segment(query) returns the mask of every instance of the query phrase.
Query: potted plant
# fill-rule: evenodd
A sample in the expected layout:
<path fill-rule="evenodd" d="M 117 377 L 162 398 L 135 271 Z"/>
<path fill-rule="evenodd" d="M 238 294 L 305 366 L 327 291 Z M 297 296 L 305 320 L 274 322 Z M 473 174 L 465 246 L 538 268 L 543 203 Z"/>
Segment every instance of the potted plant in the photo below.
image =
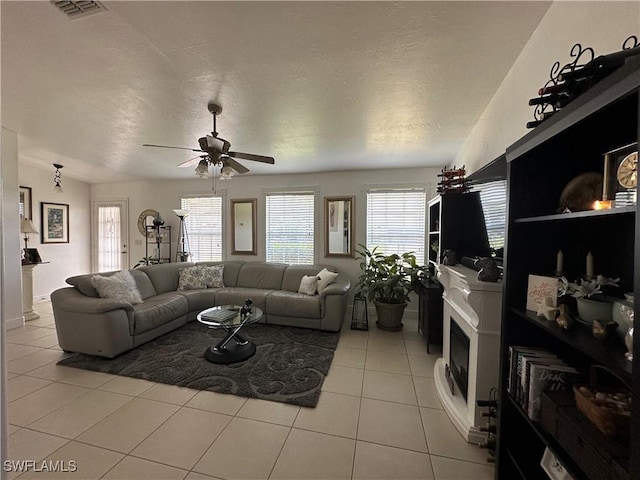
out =
<path fill-rule="evenodd" d="M 414 252 L 386 255 L 378 251 L 378 246 L 369 251 L 364 245 L 359 245 L 360 249 L 355 251 L 358 255 L 356 258 L 361 260 L 360 267 L 362 271 L 357 284 L 358 293 L 374 303 L 378 319 L 375 325 L 384 330 L 397 331 L 403 329 L 402 317 L 407 304 L 410 300 L 409 294 L 417 291 L 420 280 L 430 276 L 426 266 L 418 265 Z"/>

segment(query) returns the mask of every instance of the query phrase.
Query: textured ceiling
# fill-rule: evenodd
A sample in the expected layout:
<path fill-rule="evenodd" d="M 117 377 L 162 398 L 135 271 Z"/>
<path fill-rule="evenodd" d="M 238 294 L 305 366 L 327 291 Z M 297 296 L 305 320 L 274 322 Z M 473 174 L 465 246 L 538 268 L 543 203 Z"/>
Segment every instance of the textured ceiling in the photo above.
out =
<path fill-rule="evenodd" d="M 177 164 L 195 155 L 190 152 L 142 147 L 143 142 L 197 148 L 197 139 L 211 131 L 213 123 L 206 104 L 214 100 L 224 108 L 216 123 L 220 136 L 232 142 L 232 150 L 276 157 L 275 167 L 243 160 L 252 173 L 264 174 L 446 165 L 453 158 L 549 6 L 549 2 L 205 2 L 104 2 L 107 12 L 71 21 L 49 2 L 1 2 L 1 47 L 2 126 L 19 134 L 20 160 L 45 167 L 55 162 L 65 164 L 65 175 L 92 183 L 160 178 L 191 178 L 194 170 L 176 168 Z"/>

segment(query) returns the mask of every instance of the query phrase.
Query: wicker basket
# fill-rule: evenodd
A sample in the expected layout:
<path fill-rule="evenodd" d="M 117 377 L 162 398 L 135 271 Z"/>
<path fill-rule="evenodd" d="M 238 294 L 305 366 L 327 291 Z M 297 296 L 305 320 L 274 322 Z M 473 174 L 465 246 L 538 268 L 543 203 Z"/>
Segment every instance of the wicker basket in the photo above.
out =
<path fill-rule="evenodd" d="M 606 367 L 595 365 L 590 369 L 591 385 L 574 385 L 573 389 L 577 408 L 607 437 L 613 438 L 624 441 L 628 441 L 630 430 L 630 416 L 622 414 L 614 409 L 599 405 L 591 398 L 580 391 L 580 387 L 585 387 L 592 391 L 615 394 L 618 393 L 627 395 L 631 395 L 631 390 L 627 382 Z M 602 379 L 599 375 L 598 371 L 606 372 L 609 376 L 613 377 L 620 386 L 616 386 L 602 385 Z"/>

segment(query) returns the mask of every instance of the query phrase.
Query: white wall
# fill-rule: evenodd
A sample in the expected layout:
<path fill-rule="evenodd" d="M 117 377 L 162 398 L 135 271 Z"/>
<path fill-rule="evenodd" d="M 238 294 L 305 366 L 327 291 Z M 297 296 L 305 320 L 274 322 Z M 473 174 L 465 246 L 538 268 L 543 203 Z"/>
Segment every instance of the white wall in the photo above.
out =
<path fill-rule="evenodd" d="M 385 185 L 423 185 L 427 190 L 427 198 L 434 196 L 440 168 L 416 168 L 412 169 L 357 171 L 350 172 L 286 175 L 246 176 L 236 176 L 228 182 L 218 182 L 218 192 L 225 195 L 223 216 L 225 239 L 223 250 L 227 253 L 226 260 L 265 261 L 265 206 L 264 193 L 266 189 L 309 187 L 316 189 L 316 227 L 315 232 L 316 262 L 332 265 L 349 275 L 354 284 L 359 275 L 359 263 L 355 259 L 324 257 L 324 196 L 355 196 L 355 243 L 365 243 L 366 208 L 366 190 L 368 186 Z M 132 266 L 145 254 L 144 239 L 137 230 L 137 218 L 143 210 L 152 209 L 159 211 L 166 224 L 172 226 L 172 252 L 175 257 L 176 242 L 179 220 L 172 210 L 180 207 L 180 197 L 184 194 L 202 193 L 211 194 L 211 181 L 194 178 L 193 180 L 173 181 L 135 182 L 120 184 L 93 185 L 91 189 L 92 200 L 102 200 L 128 198 L 129 206 L 130 260 Z M 230 200 L 237 198 L 258 198 L 257 228 L 258 232 L 258 256 L 233 256 L 229 254 L 231 250 L 230 225 Z M 417 309 L 413 301 L 410 308 Z"/>
<path fill-rule="evenodd" d="M 20 248 L 17 236 L 9 233 L 19 231 L 19 222 L 18 201 L 19 195 L 17 182 L 18 176 L 18 142 L 16 133 L 2 128 L 0 143 L 0 217 L 2 229 L 0 236 L 0 410 L 0 459 L 3 463 L 8 454 L 7 443 L 8 434 L 7 429 L 8 402 L 7 395 L 7 357 L 5 351 L 7 329 L 22 325 L 23 321 L 22 310 Z M 6 478 L 6 472 L 0 468 L 0 478 Z"/>
<path fill-rule="evenodd" d="M 506 148 L 528 132 L 525 124 L 533 119 L 533 107 L 528 106 L 528 99 L 537 96 L 537 92 L 550 78 L 549 73 L 554 62 L 559 61 L 564 65 L 572 60 L 569 53 L 575 43 L 592 47 L 596 56 L 620 50 L 623 42 L 629 35 L 640 35 L 640 1 L 624 2 L 607 1 L 601 2 L 585 2 L 555 1 L 549 9 L 473 129 L 452 165 L 466 164 L 469 174 L 504 153 Z"/>
<path fill-rule="evenodd" d="M 37 248 L 43 262 L 50 262 L 35 267 L 33 275 L 33 289 L 35 301 L 47 298 L 54 289 L 66 286 L 65 279 L 73 275 L 90 272 L 90 256 L 91 251 L 90 236 L 90 185 L 70 178 L 65 173 L 65 168 L 61 169 L 63 193 L 57 194 L 52 192 L 55 169 L 52 165 L 50 169 L 44 169 L 21 162 L 19 166 L 19 185 L 32 188 L 32 200 L 33 224 L 40 233 L 29 235 L 28 248 Z M 41 244 L 41 202 L 69 204 L 69 243 Z M 17 236 L 24 248 L 24 243 L 18 232 Z"/>

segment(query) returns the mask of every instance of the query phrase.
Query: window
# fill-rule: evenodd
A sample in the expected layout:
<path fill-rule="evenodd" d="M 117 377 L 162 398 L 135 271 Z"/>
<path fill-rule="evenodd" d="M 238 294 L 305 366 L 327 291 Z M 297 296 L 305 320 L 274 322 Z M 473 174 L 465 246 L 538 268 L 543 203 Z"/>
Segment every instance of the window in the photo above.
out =
<path fill-rule="evenodd" d="M 267 194 L 266 199 L 266 261 L 271 262 L 279 262 L 291 264 L 314 264 L 314 192 L 296 192 L 294 193 L 281 193 Z"/>
<path fill-rule="evenodd" d="M 190 212 L 185 218 L 185 251 L 191 252 L 189 260 L 193 262 L 210 261 L 222 261 L 222 198 L 215 196 L 206 197 L 189 197 L 181 199 L 181 208 Z M 177 232 L 176 241 L 179 242 L 180 232 Z"/>
<path fill-rule="evenodd" d="M 499 180 L 482 184 L 474 185 L 474 190 L 479 191 L 489 243 L 490 247 L 494 250 L 504 247 L 505 228 L 506 216 L 506 180 Z"/>
<path fill-rule="evenodd" d="M 367 194 L 367 248 L 372 249 L 377 246 L 380 252 L 386 255 L 395 253 L 400 254 L 413 251 L 419 264 L 423 264 L 425 256 L 425 221 L 426 201 L 424 189 L 417 189 L 402 189 L 370 190 Z"/>

